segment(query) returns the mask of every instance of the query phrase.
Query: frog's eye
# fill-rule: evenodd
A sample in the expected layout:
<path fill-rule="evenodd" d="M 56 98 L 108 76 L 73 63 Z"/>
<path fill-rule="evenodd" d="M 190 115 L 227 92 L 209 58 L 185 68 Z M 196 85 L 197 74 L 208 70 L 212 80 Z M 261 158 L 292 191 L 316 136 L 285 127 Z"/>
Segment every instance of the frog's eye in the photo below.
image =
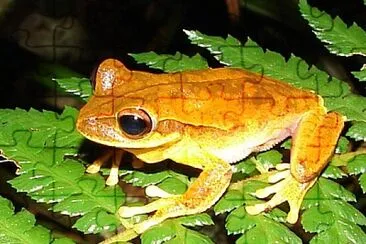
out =
<path fill-rule="evenodd" d="M 131 138 L 137 139 L 148 133 L 152 130 L 152 122 L 150 117 L 144 110 L 138 109 L 127 109 L 120 112 L 117 117 L 117 120 L 122 131 L 125 135 Z"/>

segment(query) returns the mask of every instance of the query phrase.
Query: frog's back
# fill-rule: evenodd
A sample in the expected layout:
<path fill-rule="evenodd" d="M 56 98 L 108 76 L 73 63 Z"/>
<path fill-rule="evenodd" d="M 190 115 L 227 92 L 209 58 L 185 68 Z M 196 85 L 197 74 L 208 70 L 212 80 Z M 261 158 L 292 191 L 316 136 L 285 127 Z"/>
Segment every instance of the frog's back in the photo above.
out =
<path fill-rule="evenodd" d="M 180 122 L 187 124 L 203 126 L 212 126 L 223 129 L 229 129 L 250 121 L 272 121 L 287 114 L 300 114 L 318 106 L 322 103 L 321 98 L 312 92 L 299 89 L 283 82 L 278 81 L 253 73 L 238 69 L 224 68 L 201 71 L 196 71 L 176 73 L 173 79 L 170 74 L 168 83 L 165 78 L 166 74 L 161 75 L 161 79 L 164 83 L 155 84 L 149 87 L 149 93 L 136 91 L 130 95 L 134 97 L 144 97 L 140 105 L 148 104 L 153 105 L 161 120 L 179 118 Z"/>

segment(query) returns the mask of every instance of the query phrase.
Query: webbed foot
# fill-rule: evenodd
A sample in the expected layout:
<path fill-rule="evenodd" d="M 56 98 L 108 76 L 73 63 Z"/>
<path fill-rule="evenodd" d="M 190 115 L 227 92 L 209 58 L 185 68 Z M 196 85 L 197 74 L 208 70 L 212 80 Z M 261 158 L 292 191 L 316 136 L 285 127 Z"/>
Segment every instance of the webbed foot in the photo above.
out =
<path fill-rule="evenodd" d="M 105 241 L 105 243 L 111 243 L 119 241 L 128 241 L 128 236 L 132 237 L 131 232 L 135 233 L 135 236 L 141 234 L 151 227 L 159 224 L 169 218 L 200 213 L 206 210 L 214 204 L 224 192 L 228 186 L 232 175 L 231 166 L 225 163 L 220 164 L 218 163 L 213 167 L 204 169 L 200 175 L 184 194 L 180 195 L 172 195 L 155 186 L 151 186 L 147 188 L 147 193 L 148 195 L 161 198 L 150 203 L 144 206 L 137 206 L 131 207 L 123 206 L 117 211 L 121 218 L 132 217 L 136 215 L 150 213 L 155 211 L 155 213 L 146 220 L 131 226 L 126 226 L 128 229 Z"/>
<path fill-rule="evenodd" d="M 278 169 L 285 169 L 269 177 L 268 180 L 269 183 L 276 183 L 272 185 L 256 191 L 254 195 L 259 198 L 264 198 L 274 193 L 274 195 L 269 201 L 251 206 L 246 206 L 246 210 L 249 214 L 254 215 L 267 211 L 277 206 L 286 201 L 289 203 L 290 209 L 286 221 L 292 224 L 297 222 L 299 213 L 302 201 L 306 193 L 317 180 L 316 178 L 304 183 L 298 182 L 291 174 L 289 168 L 289 164 L 281 164 L 276 167 Z"/>

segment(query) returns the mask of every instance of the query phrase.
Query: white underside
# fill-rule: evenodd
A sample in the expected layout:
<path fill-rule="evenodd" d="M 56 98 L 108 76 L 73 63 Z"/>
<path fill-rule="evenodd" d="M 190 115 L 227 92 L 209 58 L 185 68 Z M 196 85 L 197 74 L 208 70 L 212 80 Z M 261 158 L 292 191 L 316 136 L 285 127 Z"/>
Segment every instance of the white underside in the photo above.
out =
<path fill-rule="evenodd" d="M 253 152 L 263 151 L 268 150 L 292 134 L 292 130 L 290 129 L 288 130 L 283 130 L 279 132 L 269 135 L 264 132 L 259 134 L 254 138 L 248 138 L 244 139 L 242 143 L 237 144 L 233 144 L 232 146 L 221 148 L 207 149 L 217 157 L 231 164 L 235 163 L 245 158 Z M 260 140 L 260 138 L 268 138 L 265 140 Z"/>

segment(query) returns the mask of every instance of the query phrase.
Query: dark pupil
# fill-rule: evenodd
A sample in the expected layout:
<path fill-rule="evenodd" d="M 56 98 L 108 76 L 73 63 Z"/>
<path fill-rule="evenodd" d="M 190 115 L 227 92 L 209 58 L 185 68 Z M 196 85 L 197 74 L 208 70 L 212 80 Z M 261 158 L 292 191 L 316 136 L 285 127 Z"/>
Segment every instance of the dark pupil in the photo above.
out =
<path fill-rule="evenodd" d="M 146 125 L 145 121 L 137 116 L 133 115 L 124 115 L 119 118 L 119 122 L 121 127 L 123 131 L 130 135 L 138 135 L 144 132 L 147 126 Z"/>

